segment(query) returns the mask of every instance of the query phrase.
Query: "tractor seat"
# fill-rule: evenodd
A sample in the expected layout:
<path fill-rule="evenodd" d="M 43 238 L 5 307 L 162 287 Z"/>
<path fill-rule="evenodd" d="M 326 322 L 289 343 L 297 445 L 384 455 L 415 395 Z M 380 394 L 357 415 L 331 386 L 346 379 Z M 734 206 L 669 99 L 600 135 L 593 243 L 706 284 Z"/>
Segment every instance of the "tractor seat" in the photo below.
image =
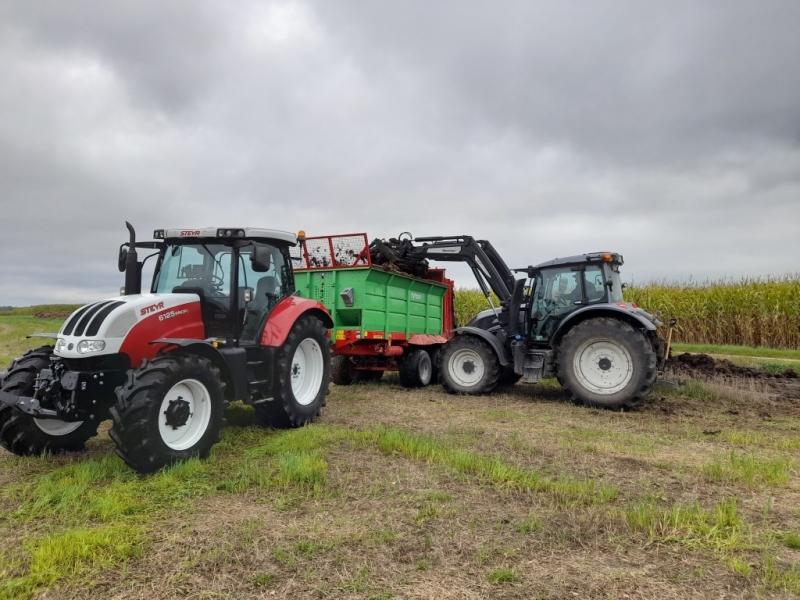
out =
<path fill-rule="evenodd" d="M 266 308 L 272 308 L 277 298 L 276 291 L 278 287 L 278 280 L 273 276 L 264 276 L 257 281 L 254 297 L 248 308 L 251 312 L 256 313 L 260 312 Z"/>

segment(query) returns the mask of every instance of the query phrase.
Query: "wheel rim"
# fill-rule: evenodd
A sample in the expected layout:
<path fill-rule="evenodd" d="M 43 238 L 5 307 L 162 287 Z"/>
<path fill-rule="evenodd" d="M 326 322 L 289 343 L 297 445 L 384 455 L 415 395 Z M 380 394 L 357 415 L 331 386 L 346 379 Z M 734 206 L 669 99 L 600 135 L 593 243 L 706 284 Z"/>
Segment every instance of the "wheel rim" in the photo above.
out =
<path fill-rule="evenodd" d="M 430 358 L 422 357 L 419 363 L 418 377 L 421 384 L 426 385 L 430 382 L 432 370 L 431 369 L 431 363 Z"/>
<path fill-rule="evenodd" d="M 206 432 L 211 419 L 212 408 L 210 395 L 205 385 L 194 379 L 187 379 L 181 381 L 171 388 L 162 401 L 159 411 L 159 432 L 163 442 L 171 449 L 178 451 L 191 448 L 200 441 Z"/>
<path fill-rule="evenodd" d="M 610 339 L 593 339 L 584 343 L 575 354 L 573 360 L 574 373 L 583 387 L 593 393 L 600 395 L 612 395 L 626 388 L 633 376 L 633 366 L 631 356 L 625 347 Z"/>
<path fill-rule="evenodd" d="M 322 383 L 324 363 L 321 349 L 317 341 L 311 338 L 305 338 L 298 346 L 293 356 L 290 371 L 292 391 L 296 401 L 301 405 L 306 406 L 311 404 L 317 396 Z"/>
<path fill-rule="evenodd" d="M 45 433 L 52 436 L 63 436 L 73 432 L 79 428 L 83 423 L 83 421 L 72 422 L 68 422 L 56 419 L 42 419 L 34 418 L 33 420 L 39 429 Z"/>
<path fill-rule="evenodd" d="M 475 351 L 468 349 L 458 349 L 450 358 L 448 362 L 448 369 L 451 376 L 459 385 L 466 387 L 471 387 L 476 385 L 482 380 L 485 370 L 484 362 L 481 356 Z"/>

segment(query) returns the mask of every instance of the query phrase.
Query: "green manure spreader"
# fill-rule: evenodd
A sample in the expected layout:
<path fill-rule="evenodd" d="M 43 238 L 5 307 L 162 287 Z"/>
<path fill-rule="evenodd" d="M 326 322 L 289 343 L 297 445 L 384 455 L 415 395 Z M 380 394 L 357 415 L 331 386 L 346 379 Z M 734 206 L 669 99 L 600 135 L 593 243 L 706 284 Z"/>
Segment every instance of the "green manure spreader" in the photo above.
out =
<path fill-rule="evenodd" d="M 378 381 L 386 370 L 397 370 L 402 384 L 407 387 L 421 387 L 437 381 L 436 366 L 440 350 L 453 334 L 453 282 L 446 278 L 443 269 L 429 269 L 419 278 L 391 267 L 373 265 L 366 233 L 305 238 L 304 243 L 291 250 L 296 289 L 300 296 L 320 302 L 327 307 L 334 323 L 331 333 L 333 346 L 332 381 L 340 385 Z"/>

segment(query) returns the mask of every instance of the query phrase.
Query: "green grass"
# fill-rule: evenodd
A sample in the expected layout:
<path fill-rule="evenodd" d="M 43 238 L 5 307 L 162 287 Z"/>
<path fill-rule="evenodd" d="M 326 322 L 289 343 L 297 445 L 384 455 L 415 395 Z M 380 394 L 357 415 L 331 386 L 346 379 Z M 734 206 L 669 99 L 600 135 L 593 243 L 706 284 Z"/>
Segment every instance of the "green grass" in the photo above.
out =
<path fill-rule="evenodd" d="M 651 540 L 663 543 L 678 543 L 694 548 L 701 548 L 717 550 L 740 550 L 745 548 L 744 529 L 735 500 L 726 500 L 718 503 L 711 509 L 705 509 L 698 503 L 662 507 L 655 499 L 645 499 L 622 511 L 621 516 L 631 529 L 645 532 Z"/>
<path fill-rule="evenodd" d="M 375 444 L 379 450 L 388 454 L 400 454 L 427 463 L 437 463 L 459 472 L 477 476 L 502 488 L 545 493 L 558 502 L 564 504 L 603 504 L 616 500 L 619 491 L 614 487 L 591 480 L 558 476 L 550 478 L 536 469 L 523 468 L 506 462 L 501 459 L 473 451 L 450 446 L 432 436 L 418 436 L 402 430 L 379 428 L 363 432 L 360 437 L 366 442 Z"/>
<path fill-rule="evenodd" d="M 128 560 L 142 555 L 145 542 L 145 538 L 140 528 L 126 525 L 116 525 L 93 529 L 81 527 L 63 532 L 34 537 L 25 544 L 29 559 L 29 566 L 25 575 L 7 580 L 0 584 L 0 595 L 9 600 L 24 599 L 62 579 L 89 576 L 95 572 L 121 566 Z"/>
<path fill-rule="evenodd" d="M 31 316 L 5 316 L 7 313 L 0 313 L 0 330 L 0 371 L 7 368 L 11 360 L 22 355 L 28 350 L 42 346 L 54 344 L 52 340 L 41 338 L 33 338 L 27 339 L 26 336 L 33 332 L 50 333 L 57 333 L 64 319 L 41 319 Z"/>
<path fill-rule="evenodd" d="M 782 486 L 789 482 L 793 463 L 789 458 L 762 459 L 750 454 L 743 454 L 732 450 L 725 459 L 719 459 L 701 468 L 701 472 L 708 481 L 720 483 L 736 484 L 740 483 L 752 488 L 763 486 Z"/>
<path fill-rule="evenodd" d="M 500 584 L 511 583 L 517 581 L 519 577 L 517 573 L 514 569 L 502 567 L 491 571 L 488 575 L 488 579 L 491 583 Z"/>

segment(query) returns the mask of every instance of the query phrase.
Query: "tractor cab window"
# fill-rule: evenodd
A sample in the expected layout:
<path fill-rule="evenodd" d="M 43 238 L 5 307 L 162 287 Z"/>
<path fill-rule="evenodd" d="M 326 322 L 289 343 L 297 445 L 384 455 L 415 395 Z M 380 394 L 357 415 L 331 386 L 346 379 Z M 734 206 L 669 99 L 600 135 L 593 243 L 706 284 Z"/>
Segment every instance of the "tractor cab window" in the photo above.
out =
<path fill-rule="evenodd" d="M 264 243 L 256 243 L 261 247 L 266 247 L 270 252 L 270 266 L 267 272 L 254 272 L 251 259 L 253 246 L 245 247 L 240 250 L 238 281 L 239 287 L 239 317 L 242 328 L 240 339 L 241 343 L 258 343 L 260 339 L 260 333 L 267 316 L 282 298 L 290 293 L 291 282 L 288 278 L 285 257 L 280 248 Z M 250 302 L 245 302 L 245 291 L 249 291 Z"/>
<path fill-rule="evenodd" d="M 166 248 L 152 290 L 158 293 L 187 293 L 199 295 L 200 299 L 206 337 L 223 337 L 228 334 L 231 305 L 230 295 L 231 269 L 231 247 L 212 243 L 205 244 L 194 243 L 170 245 Z"/>
<path fill-rule="evenodd" d="M 605 301 L 605 276 L 603 272 L 602 266 L 596 265 L 591 265 L 586 267 L 584 274 L 586 301 L 585 299 L 586 304 L 593 304 Z"/>
<path fill-rule="evenodd" d="M 583 301 L 583 271 L 574 271 L 567 267 L 560 268 L 544 269 L 532 280 L 532 300 L 530 304 L 530 334 L 533 341 L 546 341 L 550 339 L 562 317 L 567 313 L 577 309 Z"/>

